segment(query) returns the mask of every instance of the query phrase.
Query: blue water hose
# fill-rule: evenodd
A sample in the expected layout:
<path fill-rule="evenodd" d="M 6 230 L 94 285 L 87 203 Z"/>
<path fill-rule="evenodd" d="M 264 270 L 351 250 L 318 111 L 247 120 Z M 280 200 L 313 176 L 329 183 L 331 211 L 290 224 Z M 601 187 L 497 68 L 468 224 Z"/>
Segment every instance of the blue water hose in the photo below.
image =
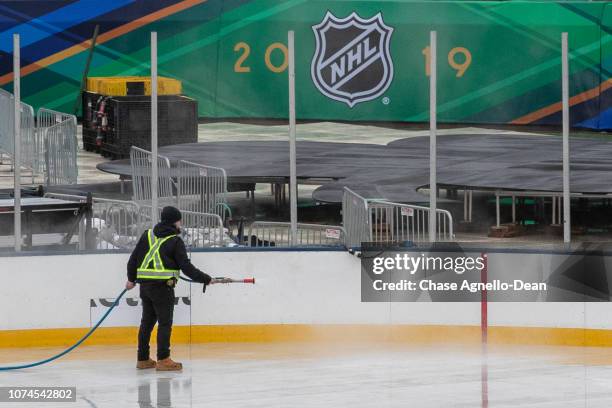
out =
<path fill-rule="evenodd" d="M 108 316 L 111 312 L 118 304 L 120 300 L 124 295 L 128 291 L 125 288 L 118 296 L 113 304 L 109 308 L 101 318 L 82 338 L 73 345 L 60 353 L 56 355 L 46 359 L 32 363 L 12 366 L 0 367 L 0 371 L 16 370 L 21 369 L 29 368 L 39 366 L 51 362 L 67 354 L 76 348 L 84 342 L 103 322 Z"/>

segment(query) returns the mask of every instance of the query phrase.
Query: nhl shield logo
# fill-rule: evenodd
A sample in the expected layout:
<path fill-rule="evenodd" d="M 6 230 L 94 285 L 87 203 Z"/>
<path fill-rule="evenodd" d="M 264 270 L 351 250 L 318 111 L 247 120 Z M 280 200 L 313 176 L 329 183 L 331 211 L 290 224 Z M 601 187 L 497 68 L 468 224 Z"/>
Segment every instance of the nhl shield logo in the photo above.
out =
<path fill-rule="evenodd" d="M 390 41 L 393 29 L 385 24 L 380 13 L 369 19 L 363 19 L 354 12 L 347 17 L 342 19 L 337 18 L 328 11 L 321 23 L 312 27 L 315 35 L 316 43 L 316 48 L 311 67 L 312 80 L 321 93 L 332 99 L 347 103 L 350 108 L 359 103 L 375 99 L 387 90 L 393 78 L 393 65 L 390 53 Z"/>

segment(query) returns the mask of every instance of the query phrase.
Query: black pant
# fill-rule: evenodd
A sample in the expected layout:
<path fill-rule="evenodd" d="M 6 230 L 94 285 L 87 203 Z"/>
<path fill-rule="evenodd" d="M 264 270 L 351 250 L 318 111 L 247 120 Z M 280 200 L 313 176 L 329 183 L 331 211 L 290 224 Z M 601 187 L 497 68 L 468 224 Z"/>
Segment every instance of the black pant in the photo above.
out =
<path fill-rule="evenodd" d="M 170 355 L 170 341 L 173 319 L 174 302 L 175 300 L 174 289 L 163 283 L 153 282 L 140 284 L 140 296 L 142 300 L 143 310 L 141 323 L 138 338 L 138 361 L 144 361 L 149 359 L 149 344 L 152 330 L 156 323 L 158 323 L 157 342 L 157 360 L 168 358 Z"/>

